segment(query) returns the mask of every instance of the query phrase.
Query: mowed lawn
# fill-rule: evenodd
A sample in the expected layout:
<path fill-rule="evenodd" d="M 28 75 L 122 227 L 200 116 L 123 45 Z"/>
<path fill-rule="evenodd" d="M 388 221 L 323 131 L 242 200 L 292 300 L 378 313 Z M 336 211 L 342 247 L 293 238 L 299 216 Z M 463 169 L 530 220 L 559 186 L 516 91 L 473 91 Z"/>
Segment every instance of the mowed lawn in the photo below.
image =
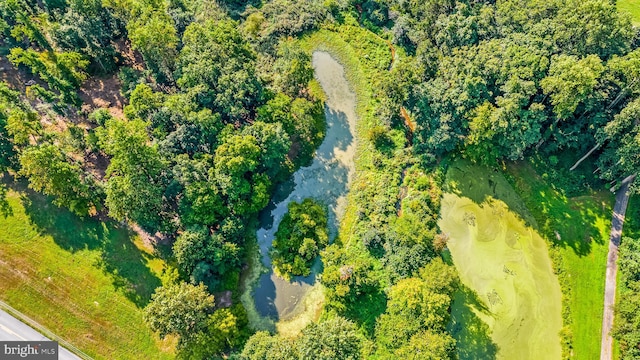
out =
<path fill-rule="evenodd" d="M 601 330 L 606 262 L 613 201 L 613 195 L 607 191 L 589 192 L 577 197 L 566 197 L 561 190 L 553 187 L 552 181 L 543 179 L 528 163 L 507 164 L 507 171 L 516 190 L 537 222 L 540 234 L 554 244 L 562 257 L 563 269 L 566 273 L 565 279 L 571 288 L 569 305 L 572 319 L 571 331 L 573 335 L 573 351 L 575 359 L 598 359 L 600 352 Z"/>
<path fill-rule="evenodd" d="M 618 10 L 622 12 L 626 12 L 631 14 L 634 25 L 640 25 L 640 0 L 618 0 L 617 3 Z"/>
<path fill-rule="evenodd" d="M 139 239 L 115 224 L 89 219 L 81 219 L 51 203 L 46 197 L 30 192 L 9 192 L 9 201 L 14 214 L 6 218 L 0 217 L 0 299 L 35 320 L 96 359 L 173 359 L 173 344 L 170 340 L 161 341 L 147 328 L 142 319 L 142 311 L 156 287 L 161 284 L 159 275 L 164 265 Z"/>

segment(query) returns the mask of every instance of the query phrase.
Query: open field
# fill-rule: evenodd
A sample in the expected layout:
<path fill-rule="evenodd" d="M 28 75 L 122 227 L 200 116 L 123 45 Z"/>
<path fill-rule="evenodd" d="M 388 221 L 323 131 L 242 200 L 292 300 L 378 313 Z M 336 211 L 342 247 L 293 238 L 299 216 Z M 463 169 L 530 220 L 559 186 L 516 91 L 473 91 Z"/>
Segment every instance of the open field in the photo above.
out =
<path fill-rule="evenodd" d="M 160 285 L 159 275 L 164 265 L 139 239 L 117 225 L 90 219 L 81 219 L 50 203 L 46 197 L 27 191 L 18 193 L 11 191 L 8 199 L 14 214 L 6 218 L 0 217 L 0 299 L 22 312 L 90 355 L 98 359 L 172 359 L 174 343 L 170 340 L 159 341 L 143 323 L 141 308 L 145 306 L 156 287 Z"/>
<path fill-rule="evenodd" d="M 640 25 L 640 0 L 618 0 L 617 3 L 618 10 L 622 12 L 627 12 L 631 14 L 633 23 L 637 26 Z"/>
<path fill-rule="evenodd" d="M 475 305 L 471 306 L 473 313 L 486 324 L 499 357 L 506 359 L 537 359 L 542 356 L 547 359 L 560 359 L 561 351 L 559 332 L 562 326 L 560 286 L 553 272 L 546 244 L 539 234 L 516 213 L 512 211 L 510 206 L 519 207 L 518 198 L 502 176 L 487 169 L 456 161 L 450 168 L 447 179 L 448 193 L 444 193 L 439 224 L 442 231 L 449 236 L 448 246 L 463 283 L 476 293 Z M 478 358 L 486 355 L 486 346 L 481 355 L 467 350 L 476 342 L 458 334 L 461 358 Z M 459 300 L 452 315 L 455 322 L 468 323 L 461 320 L 470 317 L 460 313 L 461 307 Z M 508 203 L 498 198 L 500 194 Z"/>
<path fill-rule="evenodd" d="M 507 173 L 512 184 L 537 222 L 539 233 L 554 245 L 551 250 L 557 272 L 559 272 L 565 298 L 564 311 L 570 323 L 569 328 L 573 338 L 572 350 L 575 359 L 599 359 L 605 273 L 613 195 L 606 191 L 586 192 L 580 196 L 567 197 L 562 189 L 558 187 L 543 174 L 537 174 L 528 163 L 507 164 Z"/>

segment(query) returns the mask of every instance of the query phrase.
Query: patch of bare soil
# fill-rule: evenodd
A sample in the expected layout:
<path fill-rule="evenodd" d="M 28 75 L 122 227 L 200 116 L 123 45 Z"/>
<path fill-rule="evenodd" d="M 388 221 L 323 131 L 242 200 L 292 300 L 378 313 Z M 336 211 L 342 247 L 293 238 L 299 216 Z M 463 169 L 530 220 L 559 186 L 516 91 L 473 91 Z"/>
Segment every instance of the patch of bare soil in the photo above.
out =
<path fill-rule="evenodd" d="M 97 109 L 102 108 L 108 109 L 111 115 L 117 118 L 121 118 L 124 116 L 123 112 L 123 108 L 126 102 L 125 98 L 120 94 L 120 82 L 116 74 L 108 77 L 93 77 L 87 80 L 82 86 L 79 92 L 79 95 L 83 103 L 82 108 L 82 113 L 88 114 Z"/>

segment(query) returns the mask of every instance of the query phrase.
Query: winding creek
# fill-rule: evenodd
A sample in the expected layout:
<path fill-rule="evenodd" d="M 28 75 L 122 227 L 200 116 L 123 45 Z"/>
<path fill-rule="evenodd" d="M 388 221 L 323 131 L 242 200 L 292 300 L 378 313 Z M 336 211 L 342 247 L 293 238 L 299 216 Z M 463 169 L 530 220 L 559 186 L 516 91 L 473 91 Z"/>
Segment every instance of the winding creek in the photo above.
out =
<path fill-rule="evenodd" d="M 346 195 L 355 170 L 354 164 L 356 121 L 356 96 L 350 89 L 342 66 L 330 54 L 317 50 L 313 55 L 312 62 L 316 77 L 327 97 L 325 108 L 327 126 L 325 139 L 317 150 L 312 165 L 298 169 L 289 182 L 279 187 L 267 208 L 262 212 L 257 237 L 263 264 L 270 271 L 261 275 L 252 293 L 256 310 L 261 316 L 277 321 L 290 319 L 305 311 L 302 299 L 309 291 L 318 286 L 316 276 L 321 270 L 321 265 L 319 260 L 314 264 L 311 275 L 306 277 L 294 277 L 291 282 L 281 279 L 273 273 L 268 253 L 276 231 L 291 201 L 299 202 L 305 198 L 311 197 L 325 204 L 329 210 L 329 230 L 331 239 L 335 238 L 339 221 L 344 213 L 346 205 Z"/>

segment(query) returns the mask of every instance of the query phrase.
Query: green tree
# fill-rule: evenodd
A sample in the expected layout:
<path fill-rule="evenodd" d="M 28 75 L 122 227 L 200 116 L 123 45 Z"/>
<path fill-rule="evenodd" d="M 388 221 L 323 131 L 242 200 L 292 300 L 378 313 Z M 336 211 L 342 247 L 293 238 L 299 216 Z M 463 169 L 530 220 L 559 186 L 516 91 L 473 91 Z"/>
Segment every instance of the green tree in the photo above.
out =
<path fill-rule="evenodd" d="M 151 301 L 144 310 L 144 318 L 152 330 L 159 333 L 160 337 L 163 338 L 170 334 L 174 334 L 186 339 L 193 334 L 205 330 L 207 326 L 207 320 L 214 307 L 214 297 L 206 292 L 206 288 L 202 284 L 197 286 L 182 282 L 178 284 L 168 285 L 158 288 L 152 296 Z"/>
<path fill-rule="evenodd" d="M 238 304 L 230 308 L 225 308 L 217 310 L 207 318 L 206 327 L 202 332 L 191 333 L 189 337 L 181 340 L 178 346 L 178 351 L 177 358 L 182 359 L 190 359 L 194 360 L 218 358 L 223 358 L 228 351 L 240 345 L 247 339 L 248 335 L 246 330 L 248 325 L 248 319 L 242 305 Z"/>
<path fill-rule="evenodd" d="M 100 146 L 106 153 L 112 157 L 106 173 L 107 182 L 105 186 L 106 198 L 105 202 L 111 216 L 119 220 L 128 219 L 137 223 L 143 227 L 154 231 L 161 228 L 163 204 L 165 166 L 156 148 L 148 145 L 149 137 L 146 131 L 147 124 L 140 120 L 127 121 L 116 119 L 108 120 L 104 127 L 96 130 Z"/>
<path fill-rule="evenodd" d="M 277 58 L 273 68 L 274 78 L 274 83 L 275 87 L 284 93 L 294 98 L 300 96 L 307 87 L 309 82 L 313 79 L 313 69 L 311 65 L 311 57 L 294 42 L 283 40 L 278 47 Z"/>
<path fill-rule="evenodd" d="M 445 333 L 436 333 L 427 330 L 412 336 L 408 343 L 397 349 L 394 353 L 397 358 L 411 360 L 435 360 L 456 359 L 455 352 L 455 347 L 456 341 L 449 335 Z"/>
<path fill-rule="evenodd" d="M 546 94 L 550 95 L 552 103 L 557 119 L 562 120 L 566 119 L 573 115 L 579 104 L 583 102 L 592 92 L 604 70 L 601 60 L 596 55 L 590 55 L 582 59 L 572 56 L 560 55 L 552 59 L 548 77 L 542 80 L 541 85 Z"/>
<path fill-rule="evenodd" d="M 283 129 L 280 123 L 273 123 L 269 124 L 263 122 L 257 121 L 243 129 L 242 134 L 252 136 L 256 139 L 261 150 L 261 152 L 258 170 L 266 174 L 271 180 L 276 180 L 280 174 L 287 170 L 287 155 L 291 146 L 291 142 L 288 134 Z"/>
<path fill-rule="evenodd" d="M 337 359 L 352 360 L 361 359 L 362 339 L 358 333 L 356 327 L 352 322 L 341 317 L 337 317 L 318 323 L 312 323 L 303 329 L 301 338 L 297 342 L 297 346 L 300 352 L 300 358 L 305 359 L 330 360 Z"/>
<path fill-rule="evenodd" d="M 95 195 L 95 190 L 88 185 L 81 168 L 76 164 L 71 163 L 66 157 L 56 146 L 49 144 L 28 147 L 20 154 L 20 174 L 28 178 L 29 182 L 29 187 L 35 190 L 54 197 L 54 203 L 59 206 L 67 207 L 73 212 L 80 215 L 86 215 L 93 204 L 92 199 Z"/>
<path fill-rule="evenodd" d="M 151 9 L 145 9 L 138 17 L 131 19 L 127 25 L 128 33 L 133 49 L 140 51 L 148 68 L 153 71 L 159 81 L 164 82 L 173 80 L 173 72 L 177 55 L 178 38 L 176 30 L 170 17 L 163 11 Z"/>
<path fill-rule="evenodd" d="M 90 58 L 93 64 L 98 67 L 100 72 L 107 73 L 116 69 L 116 51 L 111 43 L 121 35 L 120 25 L 113 16 L 111 10 L 103 6 L 101 0 L 74 0 L 69 1 L 65 11 L 57 22 L 53 22 L 51 35 L 58 48 L 67 51 L 77 51 Z"/>
<path fill-rule="evenodd" d="M 287 212 L 280 223 L 272 244 L 271 256 L 274 270 L 278 275 L 288 279 L 293 275 L 309 275 L 312 262 L 318 256 L 320 252 L 328 243 L 327 225 L 328 221 L 326 209 L 320 204 L 307 197 L 301 203 L 293 202 L 289 203 Z"/>
<path fill-rule="evenodd" d="M 177 261 L 178 266 L 191 282 L 195 284 L 203 282 L 213 291 L 217 290 L 224 276 L 238 269 L 240 264 L 239 251 L 240 250 L 236 244 L 225 242 L 219 234 L 209 235 L 209 231 L 204 227 L 194 227 L 180 234 L 173 246 L 173 251 Z"/>
<path fill-rule="evenodd" d="M 261 149 L 256 138 L 250 135 L 234 135 L 225 139 L 223 143 L 217 148 L 214 160 L 214 167 L 215 179 L 226 202 L 231 212 L 238 215 L 256 213 L 268 204 L 269 196 L 268 190 L 271 184 L 267 176 L 257 171 L 260 164 Z"/>
<path fill-rule="evenodd" d="M 273 336 L 265 331 L 259 331 L 249 338 L 249 339 L 245 345 L 241 354 L 241 359 L 246 360 L 297 360 L 301 358 L 295 343 L 291 340 L 285 339 L 279 336 Z"/>
<path fill-rule="evenodd" d="M 225 121 L 232 122 L 246 120 L 251 114 L 254 108 L 262 102 L 263 94 L 262 85 L 256 75 L 255 66 L 255 55 L 238 30 L 235 22 L 227 20 L 216 21 L 208 20 L 203 23 L 195 22 L 188 26 L 184 34 L 183 39 L 184 46 L 180 52 L 178 85 L 184 90 L 193 89 L 198 92 L 197 98 L 200 105 L 211 109 L 215 112 L 220 113 Z"/>
<path fill-rule="evenodd" d="M 626 105 L 619 114 L 615 115 L 613 120 L 608 123 L 597 131 L 596 137 L 598 144 L 605 144 L 601 154 L 599 156 L 597 161 L 600 171 L 600 177 L 608 181 L 619 181 L 628 176 L 636 174 L 640 171 L 640 127 L 639 123 L 640 115 L 640 96 Z M 634 192 L 638 191 L 637 186 L 631 186 Z"/>

